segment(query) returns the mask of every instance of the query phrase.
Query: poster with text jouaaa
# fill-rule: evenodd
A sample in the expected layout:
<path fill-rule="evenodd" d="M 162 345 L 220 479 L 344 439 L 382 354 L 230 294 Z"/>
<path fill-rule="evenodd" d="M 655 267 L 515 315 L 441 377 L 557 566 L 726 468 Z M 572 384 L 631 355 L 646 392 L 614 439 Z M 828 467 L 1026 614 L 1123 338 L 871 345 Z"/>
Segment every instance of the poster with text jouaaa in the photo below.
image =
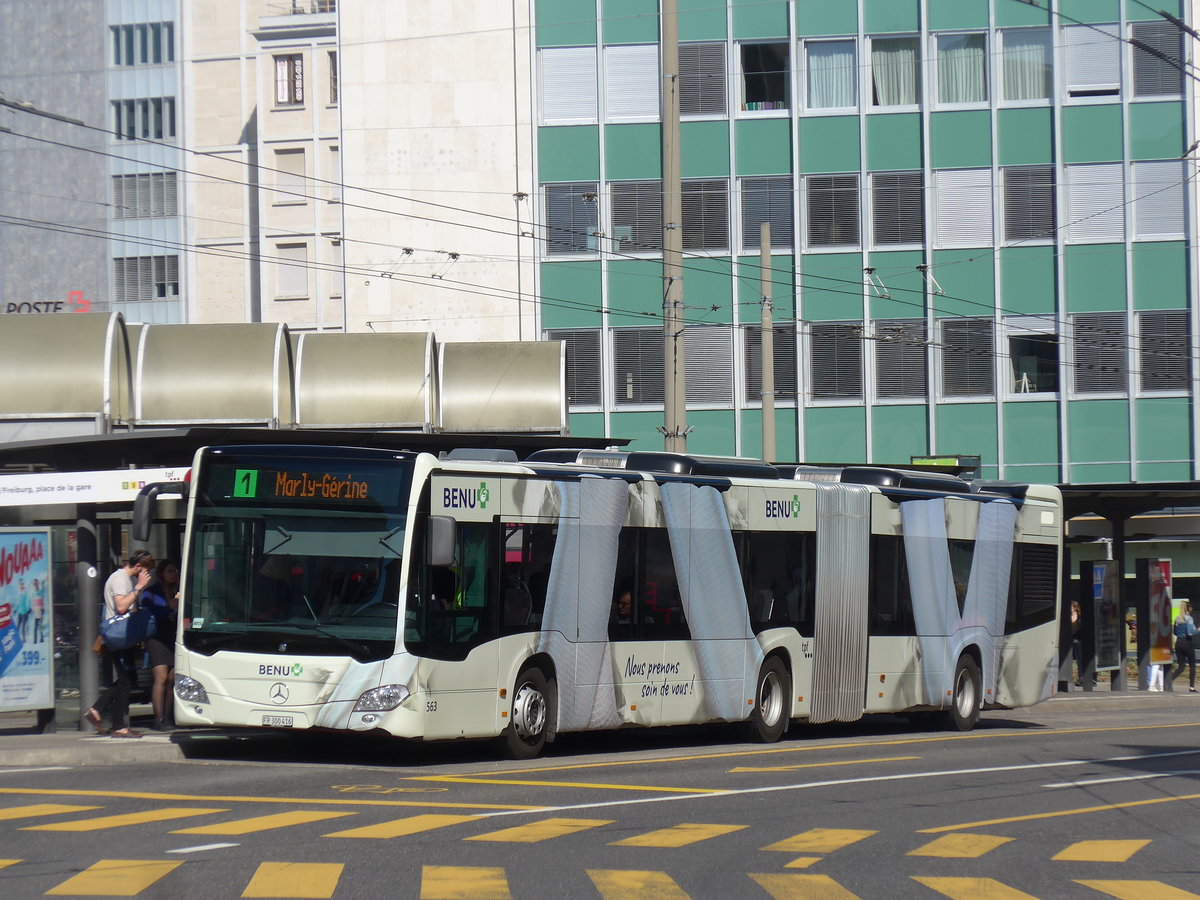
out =
<path fill-rule="evenodd" d="M 50 580 L 50 534 L 46 529 L 0 528 L 0 711 L 45 709 L 54 707 L 53 672 L 53 605 Z"/>

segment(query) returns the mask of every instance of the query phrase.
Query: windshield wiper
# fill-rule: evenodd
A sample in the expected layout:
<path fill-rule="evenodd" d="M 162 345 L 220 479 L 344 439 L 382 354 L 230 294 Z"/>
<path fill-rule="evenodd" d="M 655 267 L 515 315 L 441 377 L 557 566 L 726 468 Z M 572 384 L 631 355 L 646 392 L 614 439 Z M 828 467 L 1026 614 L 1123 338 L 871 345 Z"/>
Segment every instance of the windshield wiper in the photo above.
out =
<path fill-rule="evenodd" d="M 370 653 L 370 648 L 340 635 L 324 627 L 319 621 L 312 623 L 293 623 L 293 627 L 303 630 L 315 632 L 336 642 L 360 655 L 366 655 Z"/>

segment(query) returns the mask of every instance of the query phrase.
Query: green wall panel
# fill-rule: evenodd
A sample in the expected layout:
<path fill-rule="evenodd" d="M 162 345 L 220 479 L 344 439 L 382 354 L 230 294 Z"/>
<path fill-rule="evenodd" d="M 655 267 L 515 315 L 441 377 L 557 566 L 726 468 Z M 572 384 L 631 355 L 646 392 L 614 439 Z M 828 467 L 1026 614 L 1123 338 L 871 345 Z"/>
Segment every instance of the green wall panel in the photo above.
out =
<path fill-rule="evenodd" d="M 1142 5 L 1136 2 L 1126 2 L 1126 18 L 1132 20 L 1157 20 L 1161 19 L 1157 11 L 1162 10 L 1170 13 L 1178 18 L 1182 18 L 1184 14 L 1181 8 L 1183 0 L 1155 0 L 1155 2 Z"/>
<path fill-rule="evenodd" d="M 1058 10 L 1063 19 L 1068 22 L 1073 19 L 1089 23 L 1109 23 L 1119 21 L 1121 13 L 1121 5 L 1120 0 L 1059 0 Z M 1002 4 L 1013 0 L 1000 0 Z M 1136 6 L 1134 2 L 1129 2 L 1128 6 Z M 1036 5 L 1048 6 L 1047 2 Z"/>
<path fill-rule="evenodd" d="M 1057 484 L 1062 483 L 1061 470 L 1058 465 L 1020 465 L 1006 465 L 1003 477 L 1008 480 L 1030 483 L 1049 484 Z"/>
<path fill-rule="evenodd" d="M 1124 483 L 1131 481 L 1131 467 L 1127 464 L 1089 463 L 1080 463 L 1070 466 L 1068 483 L 1077 484 L 1095 484 Z"/>
<path fill-rule="evenodd" d="M 610 324 L 614 327 L 648 326 L 661 323 L 663 282 L 661 259 L 613 259 L 608 264 L 608 306 L 610 313 Z"/>
<path fill-rule="evenodd" d="M 1132 159 L 1167 159 L 1180 157 L 1186 149 L 1183 130 L 1185 118 L 1182 104 L 1174 102 L 1156 102 L 1152 103 L 1134 103 L 1129 105 L 1130 127 L 1130 155 Z"/>
<path fill-rule="evenodd" d="M 805 410 L 805 449 L 803 462 L 862 463 L 867 462 L 866 445 L 866 423 L 864 406 L 851 407 L 810 407 Z"/>
<path fill-rule="evenodd" d="M 664 414 L 660 411 L 647 411 L 643 412 L 615 412 L 610 415 L 610 437 L 627 438 L 632 442 L 623 449 L 632 450 L 656 450 L 660 451 L 664 449 L 664 438 L 656 429 L 664 424 Z"/>
<path fill-rule="evenodd" d="M 997 112 L 997 146 L 998 164 L 1003 166 L 1048 164 L 1054 161 L 1053 140 L 1053 124 L 1050 108 L 1016 108 L 1012 109 L 1002 109 Z"/>
<path fill-rule="evenodd" d="M 887 405 L 872 407 L 872 461 L 878 464 L 908 464 L 912 456 L 928 455 L 928 410 L 926 406 Z"/>
<path fill-rule="evenodd" d="M 792 170 L 792 151 L 790 135 L 790 118 L 771 118 L 767 119 L 742 119 L 735 122 L 736 160 L 737 175 L 789 174 Z"/>
<path fill-rule="evenodd" d="M 1189 411 L 1189 400 L 1185 397 L 1168 398 L 1144 398 L 1134 401 L 1134 412 L 1136 428 L 1135 458 L 1139 461 L 1154 461 L 1177 462 L 1192 459 L 1192 418 Z"/>
<path fill-rule="evenodd" d="M 1068 163 L 1118 161 L 1123 158 L 1121 106 L 1114 104 L 1105 105 L 1069 106 L 1062 108 L 1063 162 Z"/>
<path fill-rule="evenodd" d="M 1175 482 L 1192 480 L 1191 467 L 1189 463 L 1142 463 L 1137 466 L 1137 481 L 1142 482 Z"/>
<path fill-rule="evenodd" d="M 930 147 L 931 163 L 934 168 L 961 168 L 990 166 L 992 161 L 990 113 L 986 110 L 934 112 L 930 117 Z"/>
<path fill-rule="evenodd" d="M 797 123 L 800 171 L 805 173 L 856 172 L 860 170 L 860 120 L 858 116 L 801 117 Z"/>
<path fill-rule="evenodd" d="M 800 259 L 799 290 L 801 301 L 800 317 L 809 320 L 828 320 L 861 319 L 863 315 L 863 256 L 858 253 L 840 254 L 806 254 Z"/>
<path fill-rule="evenodd" d="M 959 404 L 940 404 L 935 407 L 936 439 L 935 454 L 979 455 L 984 468 L 990 467 L 994 471 L 997 464 L 998 440 L 996 403 L 963 403 Z"/>
<path fill-rule="evenodd" d="M 536 0 L 535 7 L 536 42 L 538 47 L 596 44 L 596 10 L 594 0 Z"/>
<path fill-rule="evenodd" d="M 857 4 L 850 2 L 829 2 L 829 0 L 796 0 L 796 32 L 800 37 L 848 34 L 855 34 L 857 30 Z"/>
<path fill-rule="evenodd" d="M 874 252 L 870 254 L 865 264 L 875 268 L 877 278 L 882 281 L 889 298 L 880 297 L 874 289 L 868 289 L 870 315 L 874 318 L 920 318 L 925 315 L 924 298 L 925 280 L 916 267 L 924 262 L 921 251 L 905 251 Z"/>
<path fill-rule="evenodd" d="M 687 410 L 687 425 L 694 429 L 688 437 L 687 448 L 689 453 L 709 455 L 734 456 L 736 451 L 736 434 L 735 427 L 736 415 L 733 410 Z"/>
<path fill-rule="evenodd" d="M 1130 440 L 1128 413 L 1128 401 L 1092 399 L 1068 402 L 1068 452 L 1071 463 L 1117 463 L 1124 464 L 1128 461 Z M 1076 476 L 1072 470 L 1072 480 Z"/>
<path fill-rule="evenodd" d="M 601 325 L 602 284 L 599 260 L 545 262 L 540 267 L 541 316 L 543 328 L 573 328 L 596 327 Z"/>
<path fill-rule="evenodd" d="M 724 40 L 727 36 L 727 19 L 724 4 L 718 5 L 711 0 L 679 0 L 679 39 L 683 41 Z"/>
<path fill-rule="evenodd" d="M 927 27 L 931 30 L 956 29 L 986 29 L 989 25 L 989 0 L 927 0 Z M 1012 0 L 1000 0 L 1000 6 Z"/>
<path fill-rule="evenodd" d="M 1051 246 L 1018 247 L 1002 248 L 999 252 L 1000 280 L 1000 306 L 1004 314 L 1053 314 L 1056 309 L 1057 286 L 1055 268 L 1055 248 Z"/>
<path fill-rule="evenodd" d="M 1053 402 L 1012 402 L 1001 405 L 1004 424 L 1004 465 L 1039 465 L 1057 467 L 1061 456 L 1058 421 L 1058 405 Z"/>
<path fill-rule="evenodd" d="M 871 33 L 917 31 L 919 27 L 919 0 L 863 0 L 864 22 L 864 31 Z M 840 3 L 848 0 L 839 0 Z"/>
<path fill-rule="evenodd" d="M 688 320 L 703 324 L 732 323 L 733 292 L 732 263 L 730 257 L 702 257 L 692 256 L 685 259 L 684 280 L 684 302 L 688 310 Z"/>
<path fill-rule="evenodd" d="M 991 315 L 995 306 L 994 256 L 991 252 L 972 249 L 936 250 L 933 255 L 933 273 L 944 292 L 943 296 L 931 295 L 929 299 L 936 315 L 970 316 Z"/>
<path fill-rule="evenodd" d="M 1071 312 L 1100 311 L 1120 311 L 1126 308 L 1124 244 L 1103 245 L 1069 245 L 1064 248 L 1066 311 Z"/>
<path fill-rule="evenodd" d="M 603 415 L 599 413 L 569 413 L 568 418 L 568 428 L 571 435 L 579 437 L 605 437 Z"/>
<path fill-rule="evenodd" d="M 601 6 L 603 18 L 602 29 L 603 43 L 608 44 L 633 43 L 659 43 L 659 7 L 658 0 L 602 0 Z"/>
<path fill-rule="evenodd" d="M 1043 3 L 1040 7 L 1026 5 L 1020 0 L 996 0 L 995 7 L 995 21 L 996 27 L 1030 26 L 1044 26 L 1050 24 L 1050 13 Z"/>
<path fill-rule="evenodd" d="M 697 121 L 681 123 L 680 153 L 681 171 L 683 178 L 726 176 L 730 174 L 729 145 L 729 123 L 725 121 Z"/>
<path fill-rule="evenodd" d="M 642 179 L 661 178 L 661 127 L 657 124 L 621 124 L 604 126 L 605 154 L 605 180 Z"/>
<path fill-rule="evenodd" d="M 788 9 L 787 0 L 732 0 L 733 12 L 733 35 L 736 40 L 771 38 L 785 39 L 789 36 Z"/>
<path fill-rule="evenodd" d="M 920 115 L 915 113 L 875 114 L 867 117 L 867 155 L 868 169 L 873 171 L 888 170 L 919 169 L 922 165 Z"/>
<path fill-rule="evenodd" d="M 599 126 L 581 125 L 573 126 L 541 127 L 538 132 L 538 177 L 541 182 L 593 181 L 599 180 Z"/>
<path fill-rule="evenodd" d="M 1132 244 L 1131 259 L 1133 277 L 1134 309 L 1185 309 L 1188 304 L 1188 250 L 1185 242 L 1141 242 Z"/>
<path fill-rule="evenodd" d="M 795 314 L 795 284 L 794 257 L 790 255 L 773 255 L 770 259 L 773 317 L 778 322 L 793 318 Z M 737 283 L 737 292 L 741 321 L 759 322 L 755 310 L 759 308 L 761 297 L 761 271 L 760 256 L 739 256 L 739 269 Z"/>
<path fill-rule="evenodd" d="M 776 433 L 776 454 L 772 462 L 794 463 L 799 461 L 797 451 L 798 417 L 795 408 L 777 408 L 775 413 Z M 752 458 L 762 458 L 762 414 L 760 409 L 747 409 L 741 411 L 742 436 L 741 441 L 741 456 Z"/>

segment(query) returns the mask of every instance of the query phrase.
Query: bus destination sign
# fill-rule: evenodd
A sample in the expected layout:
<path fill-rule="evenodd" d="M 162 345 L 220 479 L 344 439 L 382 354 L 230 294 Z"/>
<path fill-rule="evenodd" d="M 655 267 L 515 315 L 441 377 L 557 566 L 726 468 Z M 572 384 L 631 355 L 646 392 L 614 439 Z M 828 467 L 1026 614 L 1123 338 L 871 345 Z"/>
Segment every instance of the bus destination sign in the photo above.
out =
<path fill-rule="evenodd" d="M 344 477 L 330 473 L 289 472 L 252 469 L 236 469 L 232 494 L 235 498 L 258 499 L 280 499 L 350 501 L 370 499 L 370 483 L 365 478 L 348 474 Z"/>

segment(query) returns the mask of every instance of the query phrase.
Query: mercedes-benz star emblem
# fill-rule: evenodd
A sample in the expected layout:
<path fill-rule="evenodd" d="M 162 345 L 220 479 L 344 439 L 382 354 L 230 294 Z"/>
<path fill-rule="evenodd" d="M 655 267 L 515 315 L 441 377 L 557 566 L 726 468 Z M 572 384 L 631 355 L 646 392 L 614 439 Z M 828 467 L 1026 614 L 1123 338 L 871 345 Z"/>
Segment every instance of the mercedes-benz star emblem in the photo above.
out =
<path fill-rule="evenodd" d="M 274 683 L 270 689 L 269 696 L 272 702 L 276 704 L 282 704 L 286 702 L 289 696 L 289 691 L 287 686 L 283 683 Z"/>

